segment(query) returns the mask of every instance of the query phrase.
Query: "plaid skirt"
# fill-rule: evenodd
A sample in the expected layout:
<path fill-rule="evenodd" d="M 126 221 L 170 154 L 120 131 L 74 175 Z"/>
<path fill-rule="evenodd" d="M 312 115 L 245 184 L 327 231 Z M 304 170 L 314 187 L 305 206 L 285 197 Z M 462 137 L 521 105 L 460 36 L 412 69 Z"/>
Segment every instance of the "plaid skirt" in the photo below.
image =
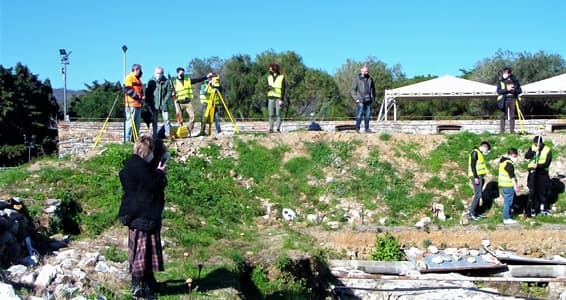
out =
<path fill-rule="evenodd" d="M 148 273 L 159 271 L 164 271 L 164 266 L 160 234 L 159 230 L 151 233 L 145 232 L 135 229 L 129 229 L 128 248 L 128 253 L 130 269 L 130 272 L 133 278 L 143 278 Z"/>

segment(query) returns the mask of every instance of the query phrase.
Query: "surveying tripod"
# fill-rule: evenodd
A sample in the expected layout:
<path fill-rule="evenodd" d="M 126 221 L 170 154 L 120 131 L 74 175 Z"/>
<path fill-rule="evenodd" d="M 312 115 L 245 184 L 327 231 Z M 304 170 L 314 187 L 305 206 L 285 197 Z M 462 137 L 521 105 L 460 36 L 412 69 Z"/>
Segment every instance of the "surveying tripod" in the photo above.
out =
<path fill-rule="evenodd" d="M 223 106 L 234 128 L 234 132 L 237 134 L 239 133 L 239 129 L 231 114 L 221 93 L 217 87 L 212 87 L 211 90 L 212 90 L 209 97 L 208 102 L 203 118 L 203 122 L 209 125 L 208 131 L 208 135 L 210 135 L 212 131 L 212 124 L 214 120 L 217 102 L 220 102 Z M 203 130 L 204 132 L 204 127 Z"/>

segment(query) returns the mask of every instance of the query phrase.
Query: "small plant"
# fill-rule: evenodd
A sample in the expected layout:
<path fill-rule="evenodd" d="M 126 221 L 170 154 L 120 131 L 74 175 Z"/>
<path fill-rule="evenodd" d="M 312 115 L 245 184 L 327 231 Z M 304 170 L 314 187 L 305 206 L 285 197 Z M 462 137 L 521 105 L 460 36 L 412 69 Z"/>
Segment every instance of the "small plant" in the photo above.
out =
<path fill-rule="evenodd" d="M 113 245 L 109 247 L 103 252 L 104 257 L 109 260 L 113 262 L 117 262 L 118 263 L 126 261 L 128 258 L 127 253 L 124 251 L 118 249 Z"/>
<path fill-rule="evenodd" d="M 380 134 L 379 138 L 381 139 L 379 140 L 385 141 L 389 141 L 391 138 L 392 137 L 391 134 L 387 133 L 383 133 L 381 134 Z"/>
<path fill-rule="evenodd" d="M 427 248 L 433 244 L 431 240 L 429 239 L 425 239 L 424 241 L 423 239 L 422 245 L 423 243 L 423 247 Z"/>
<path fill-rule="evenodd" d="M 403 259 L 404 255 L 400 247 L 398 240 L 392 235 L 388 231 L 384 234 L 377 236 L 376 245 L 371 256 L 373 260 L 382 261 L 398 261 Z"/>

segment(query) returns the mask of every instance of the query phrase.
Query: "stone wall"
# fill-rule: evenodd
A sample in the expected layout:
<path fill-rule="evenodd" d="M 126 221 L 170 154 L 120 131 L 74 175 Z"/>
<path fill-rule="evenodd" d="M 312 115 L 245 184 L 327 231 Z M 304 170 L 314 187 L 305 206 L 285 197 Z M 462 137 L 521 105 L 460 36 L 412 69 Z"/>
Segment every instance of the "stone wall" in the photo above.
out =
<path fill-rule="evenodd" d="M 74 154 L 82 154 L 92 149 L 98 137 L 98 144 L 123 142 L 123 122 L 110 122 L 104 127 L 102 122 L 59 122 L 59 155 Z M 499 120 L 447 120 L 443 121 L 391 121 L 380 123 L 370 122 L 372 132 L 379 134 L 386 133 L 426 134 L 450 133 L 461 131 L 480 133 L 484 132 L 499 133 Z M 543 125 L 545 133 L 566 129 L 566 119 L 556 119 L 554 120 L 525 120 L 523 126 L 526 132 L 533 134 L 539 131 L 538 127 Z M 346 130 L 354 133 L 353 128 L 355 121 L 321 121 L 317 122 L 324 131 L 331 131 Z M 267 121 L 261 122 L 238 122 L 237 125 L 240 132 L 267 132 L 268 128 Z M 283 122 L 282 131 L 286 132 L 306 129 L 311 121 L 294 121 L 292 122 Z M 223 134 L 234 134 L 234 126 L 227 121 L 221 124 Z M 151 131 L 142 123 L 141 135 Z M 520 132 L 521 126 L 517 121 L 516 131 Z M 200 127 L 200 123 L 195 123 L 195 129 Z"/>

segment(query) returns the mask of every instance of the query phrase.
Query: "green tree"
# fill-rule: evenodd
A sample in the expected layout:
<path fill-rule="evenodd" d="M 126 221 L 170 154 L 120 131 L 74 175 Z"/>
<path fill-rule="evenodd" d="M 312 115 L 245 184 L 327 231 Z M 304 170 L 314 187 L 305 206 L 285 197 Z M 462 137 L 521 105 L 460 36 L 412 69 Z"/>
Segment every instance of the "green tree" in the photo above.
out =
<path fill-rule="evenodd" d="M 75 96 L 71 102 L 71 109 L 69 113 L 71 117 L 77 117 L 83 119 L 105 119 L 110 113 L 110 117 L 116 119 L 123 118 L 123 114 L 124 96 L 120 82 L 113 83 L 105 80 L 101 85 L 98 81 L 93 81 L 92 84 L 85 84 L 86 90 L 85 94 L 79 96 Z"/>
<path fill-rule="evenodd" d="M 56 153 L 57 149 L 56 138 L 57 140 L 56 120 L 59 108 L 55 99 L 52 94 L 52 88 L 48 79 L 42 83 L 38 80 L 37 75 L 32 74 L 28 68 L 20 63 L 13 68 L 6 68 L 0 65 L 0 123 L 0 139 L 2 143 L 0 147 L 0 166 L 16 165 L 28 160 L 28 154 L 33 156 Z"/>

